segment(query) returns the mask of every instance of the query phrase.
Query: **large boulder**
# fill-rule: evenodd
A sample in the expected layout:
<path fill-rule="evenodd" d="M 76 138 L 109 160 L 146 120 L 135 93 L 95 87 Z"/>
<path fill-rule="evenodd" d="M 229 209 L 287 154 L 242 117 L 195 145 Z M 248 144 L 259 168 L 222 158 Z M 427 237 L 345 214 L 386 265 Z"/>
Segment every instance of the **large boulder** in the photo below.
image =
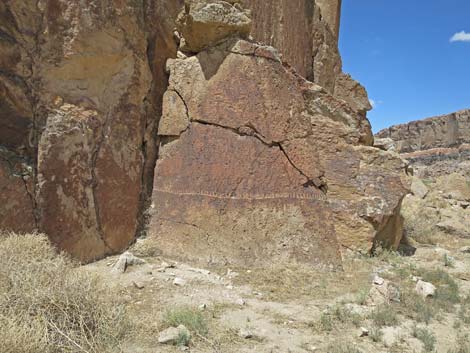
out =
<path fill-rule="evenodd" d="M 239 36 L 248 36 L 251 28 L 251 20 L 248 13 L 241 7 L 237 6 L 238 1 L 207 0 L 190 0 L 186 2 L 184 10 L 178 17 L 177 22 L 177 27 L 184 39 L 182 50 L 193 52 L 198 52 L 210 46 L 216 45 L 230 35 Z"/>
<path fill-rule="evenodd" d="M 340 250 L 345 247 L 369 252 L 377 240 L 396 249 L 402 236 L 402 221 L 399 215 L 401 201 L 407 190 L 404 162 L 394 154 L 362 144 L 369 132 L 363 129 L 364 118 L 343 101 L 335 98 L 319 86 L 304 79 L 281 61 L 276 49 L 233 38 L 218 46 L 205 50 L 194 56 L 169 61 L 170 83 L 168 91 L 172 98 L 165 101 L 164 125 L 178 124 L 178 128 L 160 132 L 162 142 L 155 172 L 154 191 L 154 213 L 150 226 L 150 234 L 156 237 L 160 250 L 166 255 L 195 262 L 264 265 L 282 260 L 305 262 L 321 267 L 336 268 L 341 265 Z"/>

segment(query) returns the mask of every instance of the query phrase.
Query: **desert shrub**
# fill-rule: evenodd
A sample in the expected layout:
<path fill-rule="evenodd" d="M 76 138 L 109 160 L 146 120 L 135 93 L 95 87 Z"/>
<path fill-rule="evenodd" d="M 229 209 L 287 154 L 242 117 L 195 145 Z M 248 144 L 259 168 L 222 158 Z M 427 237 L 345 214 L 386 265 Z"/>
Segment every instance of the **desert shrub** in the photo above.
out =
<path fill-rule="evenodd" d="M 353 312 L 348 308 L 342 305 L 335 305 L 326 312 L 322 313 L 318 326 L 321 331 L 331 331 L 335 328 L 336 324 L 341 324 L 345 325 L 352 324 L 358 327 L 362 321 L 362 317 L 358 314 Z"/>
<path fill-rule="evenodd" d="M 398 322 L 398 317 L 396 312 L 393 306 L 389 305 L 380 305 L 373 311 L 369 315 L 369 319 L 371 319 L 377 327 L 391 326 L 395 326 Z"/>
<path fill-rule="evenodd" d="M 433 333 L 427 329 L 425 328 L 420 328 L 416 326 L 415 325 L 412 331 L 413 336 L 418 339 L 423 343 L 423 347 L 425 352 L 433 352 L 435 349 L 436 339 Z"/>
<path fill-rule="evenodd" d="M 208 326 L 206 321 L 202 313 L 197 309 L 190 307 L 186 306 L 182 306 L 171 309 L 165 312 L 163 319 L 164 326 L 171 327 L 176 327 L 180 325 L 184 325 L 187 329 L 193 332 L 202 336 L 206 336 L 208 333 Z"/>
<path fill-rule="evenodd" d="M 373 341 L 374 342 L 379 342 L 381 341 L 383 336 L 383 331 L 379 328 L 375 327 L 370 330 L 369 336 Z"/>
<path fill-rule="evenodd" d="M 58 255 L 45 236 L 33 234 L 26 235 L 0 234 L 0 318 L 0 345 L 2 353 L 60 353 L 64 352 L 77 353 L 91 353 L 120 352 L 119 343 L 123 338 L 127 329 L 124 319 L 122 306 L 114 298 L 116 297 L 101 285 L 98 278 L 78 268 L 66 255 Z"/>
<path fill-rule="evenodd" d="M 416 293 L 413 288 L 407 288 L 403 290 L 403 294 L 401 297 L 400 307 L 403 314 L 419 322 L 429 324 L 433 318 L 437 313 L 437 309 L 431 300 L 426 300 Z"/>
<path fill-rule="evenodd" d="M 367 301 L 368 296 L 370 291 L 370 288 L 364 288 L 360 290 L 359 290 L 357 294 L 356 293 L 355 303 L 359 304 L 360 305 L 365 305 Z"/>
<path fill-rule="evenodd" d="M 320 316 L 319 326 L 322 331 L 328 331 L 328 332 L 333 330 L 333 321 L 331 315 L 330 315 L 327 313 L 322 313 L 321 318 Z"/>
<path fill-rule="evenodd" d="M 333 342 L 332 344 L 331 342 L 327 348 L 327 352 L 330 353 L 362 353 L 362 351 L 353 345 L 349 343 Z"/>
<path fill-rule="evenodd" d="M 445 267 L 454 268 L 455 266 L 455 262 L 454 258 L 446 254 L 444 254 L 443 259 Z"/>
<path fill-rule="evenodd" d="M 461 335 L 457 338 L 457 342 L 455 343 L 455 347 L 448 350 L 448 353 L 470 353 L 470 335 L 466 334 L 467 335 Z"/>
<path fill-rule="evenodd" d="M 433 283 L 436 287 L 436 291 L 434 299 L 437 305 L 442 309 L 448 312 L 453 311 L 454 305 L 460 302 L 460 297 L 458 284 L 455 281 L 448 273 L 442 270 L 432 270 L 420 269 L 418 273 L 422 277 L 424 281 Z"/>

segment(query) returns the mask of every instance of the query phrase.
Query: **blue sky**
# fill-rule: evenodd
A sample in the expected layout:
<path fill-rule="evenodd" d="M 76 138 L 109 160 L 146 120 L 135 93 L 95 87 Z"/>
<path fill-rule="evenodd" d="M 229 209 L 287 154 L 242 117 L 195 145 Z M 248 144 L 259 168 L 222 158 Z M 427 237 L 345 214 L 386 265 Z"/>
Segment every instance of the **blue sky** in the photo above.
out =
<path fill-rule="evenodd" d="M 343 0 L 340 40 L 340 48 L 343 60 L 343 70 L 349 73 L 367 88 L 370 99 L 374 101 L 375 109 L 368 114 L 375 132 L 388 126 L 451 112 L 470 107 L 470 0 Z M 455 42 L 450 39 L 457 33 Z"/>

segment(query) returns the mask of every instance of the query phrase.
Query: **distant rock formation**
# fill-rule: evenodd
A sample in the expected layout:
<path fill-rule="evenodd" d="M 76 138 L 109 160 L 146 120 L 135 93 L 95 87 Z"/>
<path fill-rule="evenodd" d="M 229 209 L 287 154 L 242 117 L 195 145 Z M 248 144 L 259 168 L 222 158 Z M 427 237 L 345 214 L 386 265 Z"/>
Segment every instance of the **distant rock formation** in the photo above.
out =
<path fill-rule="evenodd" d="M 411 163 L 416 170 L 417 174 L 423 177 L 430 176 L 436 176 L 458 172 L 466 174 L 470 176 L 470 109 L 466 109 L 455 113 L 411 122 L 407 124 L 397 125 L 383 130 L 376 134 L 376 144 L 383 144 L 386 138 L 389 142 L 387 149 L 392 149 L 399 153 Z"/>
<path fill-rule="evenodd" d="M 150 223 L 149 232 L 160 240 L 162 252 L 203 261 L 265 264 L 276 259 L 307 262 L 325 268 L 341 267 L 340 250 L 345 247 L 369 252 L 378 241 L 396 249 L 403 233 L 399 209 L 408 184 L 403 161 L 394 154 L 371 147 L 373 138 L 366 114 L 370 107 L 365 89 L 343 71 L 337 43 L 341 2 L 337 0 L 226 0 L 185 0 L 71 2 L 54 0 L 2 1 L 0 8 L 0 228 L 21 232 L 44 231 L 57 246 L 85 262 L 124 250 Z M 152 201 L 154 213 L 147 211 Z"/>

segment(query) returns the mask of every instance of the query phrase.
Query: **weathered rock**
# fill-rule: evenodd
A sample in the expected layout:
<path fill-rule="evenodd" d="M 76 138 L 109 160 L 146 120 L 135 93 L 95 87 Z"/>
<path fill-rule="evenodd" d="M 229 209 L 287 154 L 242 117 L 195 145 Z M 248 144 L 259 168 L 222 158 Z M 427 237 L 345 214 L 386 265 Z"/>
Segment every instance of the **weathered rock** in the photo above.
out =
<path fill-rule="evenodd" d="M 244 339 L 250 339 L 254 337 L 252 330 L 245 328 L 241 328 L 238 333 L 239 336 Z"/>
<path fill-rule="evenodd" d="M 322 16 L 328 25 L 331 31 L 335 36 L 338 41 L 339 33 L 340 22 L 341 12 L 341 6 L 342 0 L 315 0 L 315 3 L 321 8 Z"/>
<path fill-rule="evenodd" d="M 184 11 L 180 15 L 177 21 L 178 29 L 181 33 L 184 39 L 183 51 L 198 52 L 208 47 L 216 45 L 229 36 L 246 37 L 249 35 L 251 28 L 251 20 L 248 12 L 244 11 L 241 7 L 233 5 L 229 2 L 218 0 L 192 0 L 186 2 Z"/>
<path fill-rule="evenodd" d="M 450 148 L 458 146 L 464 143 L 470 143 L 470 110 L 463 110 L 458 112 L 447 115 L 439 116 L 411 122 L 407 124 L 397 125 L 380 131 L 377 136 L 381 138 L 390 138 L 395 141 L 398 153 L 407 153 L 414 152 L 436 148 Z"/>
<path fill-rule="evenodd" d="M 313 39 L 314 1 L 308 0 L 281 0 L 277 1 L 253 0 L 244 0 L 244 5 L 251 10 L 253 22 L 252 27 L 251 34 L 255 40 L 279 49 L 283 56 L 284 60 L 294 67 L 299 74 L 308 79 L 313 80 Z"/>
<path fill-rule="evenodd" d="M 322 13 L 319 6 L 315 5 L 315 14 L 313 24 L 313 72 L 314 82 L 326 89 L 329 92 L 333 94 L 335 91 L 336 78 L 342 73 L 342 62 L 338 47 L 337 36 L 333 33 L 329 24 L 323 20 Z M 343 93 L 340 89 L 339 92 Z"/>
<path fill-rule="evenodd" d="M 395 142 L 390 138 L 379 138 L 375 137 L 374 140 L 374 147 L 387 151 L 396 151 Z"/>
<path fill-rule="evenodd" d="M 436 291 L 436 287 L 431 283 L 425 282 L 421 280 L 419 280 L 416 285 L 415 289 L 418 294 L 425 298 L 434 296 Z"/>
<path fill-rule="evenodd" d="M 422 181 L 422 180 L 416 177 L 412 178 L 411 188 L 411 192 L 416 196 L 422 199 L 426 197 L 426 196 L 429 192 L 429 190 L 426 186 Z"/>
<path fill-rule="evenodd" d="M 185 337 L 185 339 L 189 341 L 191 336 L 191 335 L 188 329 L 183 325 L 179 325 L 177 328 L 173 327 L 171 327 L 159 333 L 158 342 L 161 344 L 174 345 L 178 344 L 181 337 Z"/>
<path fill-rule="evenodd" d="M 119 257 L 115 264 L 113 266 L 112 271 L 115 272 L 120 273 L 124 273 L 129 266 L 137 265 L 146 263 L 145 262 L 145 261 L 135 256 L 131 253 L 130 252 L 126 252 L 119 256 Z"/>
<path fill-rule="evenodd" d="M 364 114 L 368 111 L 372 109 L 367 93 L 365 89 L 360 83 L 356 81 L 348 74 L 340 73 L 336 78 L 334 88 L 334 95 L 338 98 L 344 100 L 354 109 L 360 113 Z"/>
<path fill-rule="evenodd" d="M 279 62 L 271 49 L 241 40 L 231 40 L 194 56 L 170 61 L 168 67 L 171 73 L 169 91 L 174 91 L 183 100 L 189 125 L 179 137 L 162 144 L 155 172 L 154 196 L 155 214 L 151 221 L 150 234 L 155 236 L 164 255 L 204 263 L 227 263 L 263 265 L 268 261 L 282 260 L 307 262 L 315 265 L 336 267 L 341 265 L 339 250 L 341 245 L 370 252 L 375 239 L 393 247 L 397 247 L 402 234 L 401 221 L 397 214 L 407 183 L 402 161 L 393 154 L 363 145 L 362 117 L 341 100 L 336 99 L 318 86 L 302 79 Z M 166 115 L 172 121 L 181 121 L 183 117 Z M 168 109 L 174 113 L 182 110 Z"/>
<path fill-rule="evenodd" d="M 0 230 L 13 231 L 24 233 L 33 232 L 36 228 L 34 212 L 32 173 L 31 167 L 27 164 L 25 160 L 6 150 L 0 148 Z"/>
<path fill-rule="evenodd" d="M 376 275 L 373 280 L 371 289 L 370 289 L 365 301 L 366 305 L 371 306 L 379 306 L 385 304 L 389 304 L 393 302 L 401 302 L 400 296 L 401 296 L 399 289 L 395 284 Z"/>
<path fill-rule="evenodd" d="M 161 100 L 167 84 L 165 69 L 166 58 L 176 56 L 176 46 L 173 40 L 174 21 L 183 4 L 183 0 L 169 2 L 160 0 L 148 4 L 106 0 L 98 3 L 19 0 L 1 3 L 0 8 L 0 91 L 4 93 L 0 95 L 0 144 L 31 160 L 32 164 L 31 192 L 40 230 L 48 234 L 54 243 L 84 262 L 121 251 L 133 240 L 142 227 L 144 219 L 143 212 L 150 192 L 156 155 L 155 133 L 161 111 Z M 17 231 L 22 231 L 22 227 L 12 227 Z M 27 213 L 27 208 L 16 211 Z"/>
<path fill-rule="evenodd" d="M 397 125 L 381 131 L 375 136 L 382 138 L 391 138 L 394 142 L 396 146 L 396 151 L 402 154 L 412 165 L 418 176 L 423 178 L 443 176 L 454 172 L 469 176 L 470 164 L 470 111 L 469 109 L 450 114 L 411 122 L 407 124 Z"/>
<path fill-rule="evenodd" d="M 466 254 L 470 254 L 470 246 L 466 246 L 461 248 L 458 250 L 462 253 Z"/>

